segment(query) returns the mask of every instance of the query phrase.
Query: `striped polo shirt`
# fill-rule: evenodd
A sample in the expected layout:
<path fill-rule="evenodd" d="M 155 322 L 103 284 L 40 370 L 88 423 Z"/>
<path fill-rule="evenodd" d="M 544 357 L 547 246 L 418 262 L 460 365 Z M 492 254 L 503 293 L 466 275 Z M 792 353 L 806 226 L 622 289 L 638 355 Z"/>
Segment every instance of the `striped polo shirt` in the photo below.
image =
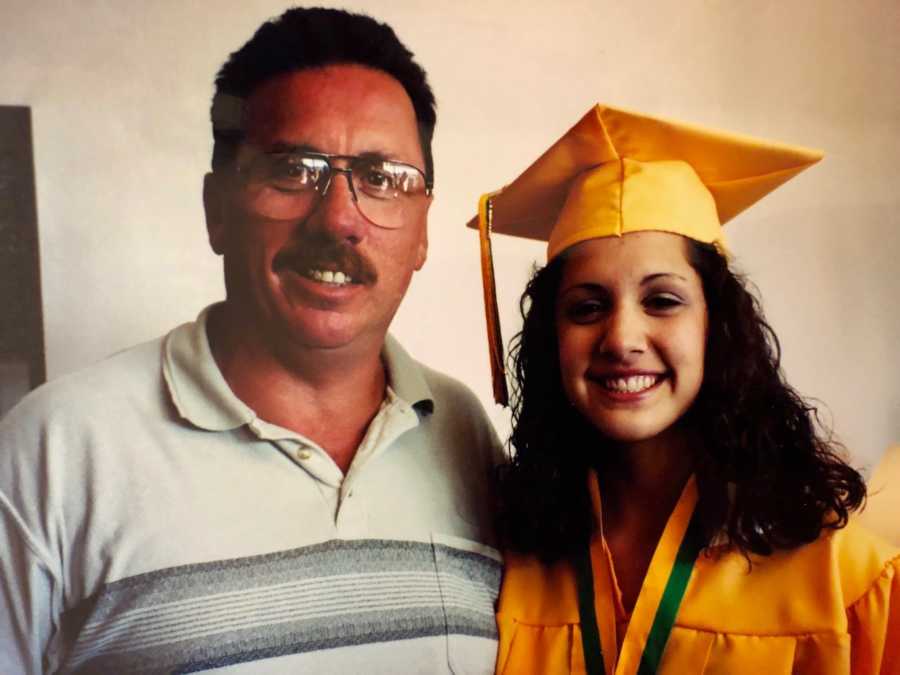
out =
<path fill-rule="evenodd" d="M 217 669 L 230 673 L 493 673 L 497 637 L 493 614 L 500 576 L 500 559 L 491 545 L 489 476 L 500 452 L 497 439 L 476 398 L 459 383 L 416 362 L 389 335 L 382 353 L 389 380 L 385 399 L 345 476 L 320 446 L 299 434 L 265 422 L 232 393 L 212 358 L 206 333 L 207 308 L 195 322 L 178 327 L 166 337 L 125 351 L 84 371 L 54 381 L 31 394 L 0 423 L 0 613 L 0 672 L 183 673 Z"/>

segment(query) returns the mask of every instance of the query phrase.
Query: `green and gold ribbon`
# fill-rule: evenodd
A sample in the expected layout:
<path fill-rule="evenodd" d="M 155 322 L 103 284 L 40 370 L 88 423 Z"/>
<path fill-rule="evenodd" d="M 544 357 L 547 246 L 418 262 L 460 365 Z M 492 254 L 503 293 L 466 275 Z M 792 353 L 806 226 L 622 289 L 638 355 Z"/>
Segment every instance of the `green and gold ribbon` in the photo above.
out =
<path fill-rule="evenodd" d="M 680 606 L 695 562 L 704 545 L 698 513 L 695 509 L 681 543 L 667 581 L 645 644 L 637 675 L 652 675 L 656 673 Z M 605 670 L 595 604 L 594 579 L 589 546 L 584 551 L 573 559 L 577 588 L 577 594 L 585 665 L 588 675 L 605 675 Z"/>

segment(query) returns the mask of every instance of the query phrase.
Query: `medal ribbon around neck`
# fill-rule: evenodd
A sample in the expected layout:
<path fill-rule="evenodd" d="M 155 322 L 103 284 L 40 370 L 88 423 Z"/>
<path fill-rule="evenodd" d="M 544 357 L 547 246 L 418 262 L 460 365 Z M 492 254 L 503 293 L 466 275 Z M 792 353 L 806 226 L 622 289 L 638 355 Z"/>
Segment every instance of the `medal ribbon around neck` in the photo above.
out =
<path fill-rule="evenodd" d="M 695 562 L 704 545 L 698 512 L 695 509 L 681 543 L 658 606 L 643 652 L 638 669 L 638 675 L 652 675 L 656 673 L 683 597 Z M 589 545 L 573 561 L 576 576 L 578 607 L 581 625 L 582 643 L 587 675 L 605 675 L 605 670 L 595 606 L 594 580 Z"/>

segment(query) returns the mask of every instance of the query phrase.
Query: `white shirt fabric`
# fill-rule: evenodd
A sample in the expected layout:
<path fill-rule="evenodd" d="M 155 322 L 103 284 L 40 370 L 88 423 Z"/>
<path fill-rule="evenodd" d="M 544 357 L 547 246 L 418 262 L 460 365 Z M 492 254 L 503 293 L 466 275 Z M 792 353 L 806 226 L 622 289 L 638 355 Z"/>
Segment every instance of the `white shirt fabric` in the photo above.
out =
<path fill-rule="evenodd" d="M 479 402 L 463 385 L 414 361 L 389 335 L 382 354 L 388 375 L 387 394 L 345 476 L 323 450 L 304 436 L 263 421 L 232 393 L 212 358 L 206 332 L 207 308 L 195 322 L 178 327 L 166 337 L 125 351 L 77 374 L 55 380 L 29 395 L 0 422 L 0 671 L 6 675 L 49 672 L 108 673 L 196 672 L 215 669 L 230 673 L 493 673 L 496 639 L 493 611 L 500 580 L 500 563 L 491 538 L 489 475 L 499 456 L 499 444 Z"/>

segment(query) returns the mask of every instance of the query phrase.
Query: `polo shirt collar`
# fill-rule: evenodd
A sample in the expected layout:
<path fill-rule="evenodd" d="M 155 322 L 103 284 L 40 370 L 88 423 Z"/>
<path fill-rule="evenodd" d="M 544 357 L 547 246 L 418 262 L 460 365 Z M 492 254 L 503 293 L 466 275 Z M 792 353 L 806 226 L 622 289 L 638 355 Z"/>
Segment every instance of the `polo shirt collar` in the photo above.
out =
<path fill-rule="evenodd" d="M 184 324 L 174 329 L 165 339 L 163 347 L 163 373 L 172 400 L 181 417 L 198 427 L 213 431 L 223 431 L 237 428 L 256 420 L 255 412 L 233 393 L 213 358 L 207 334 L 207 322 L 213 305 L 202 311 L 195 322 Z"/>
<path fill-rule="evenodd" d="M 184 324 L 176 328 L 166 336 L 163 346 L 162 363 L 163 374 L 172 401 L 181 417 L 198 427 L 212 431 L 224 431 L 238 428 L 257 419 L 256 413 L 233 393 L 213 358 L 207 332 L 208 317 L 215 304 L 204 309 L 195 322 Z M 434 408 L 433 395 L 420 366 L 391 335 L 387 335 L 382 353 L 390 389 L 396 397 L 421 413 L 430 414 Z"/>
<path fill-rule="evenodd" d="M 397 397 L 418 411 L 430 415 L 434 409 L 434 397 L 423 372 L 423 367 L 411 357 L 392 335 L 387 334 L 382 352 L 382 357 L 387 375 L 389 386 Z"/>

